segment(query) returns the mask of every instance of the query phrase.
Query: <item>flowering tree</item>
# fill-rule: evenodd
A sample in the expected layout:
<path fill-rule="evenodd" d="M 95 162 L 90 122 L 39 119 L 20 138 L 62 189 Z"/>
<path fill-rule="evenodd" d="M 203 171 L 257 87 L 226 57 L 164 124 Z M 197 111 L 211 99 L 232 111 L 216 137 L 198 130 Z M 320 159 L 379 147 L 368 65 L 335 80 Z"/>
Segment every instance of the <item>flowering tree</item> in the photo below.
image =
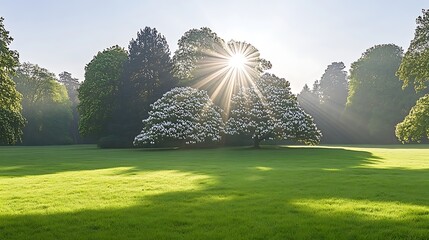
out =
<path fill-rule="evenodd" d="M 226 133 L 232 135 L 242 134 L 251 136 L 254 142 L 254 147 L 258 148 L 261 141 L 269 139 L 293 139 L 304 143 L 313 145 L 320 142 L 321 134 L 314 123 L 312 117 L 303 111 L 297 103 L 296 97 L 291 93 L 289 82 L 284 79 L 271 74 L 265 74 L 257 81 L 254 86 L 240 90 L 232 99 L 230 117 L 226 124 Z"/>
<path fill-rule="evenodd" d="M 149 117 L 143 120 L 144 127 L 140 134 L 135 137 L 134 146 L 153 146 L 178 144 L 183 145 L 210 143 L 216 143 L 220 141 L 223 130 L 223 123 L 219 108 L 214 105 L 205 91 L 195 89 L 188 87 L 178 87 L 164 94 L 164 96 L 151 105 L 152 109 L 149 113 Z"/>

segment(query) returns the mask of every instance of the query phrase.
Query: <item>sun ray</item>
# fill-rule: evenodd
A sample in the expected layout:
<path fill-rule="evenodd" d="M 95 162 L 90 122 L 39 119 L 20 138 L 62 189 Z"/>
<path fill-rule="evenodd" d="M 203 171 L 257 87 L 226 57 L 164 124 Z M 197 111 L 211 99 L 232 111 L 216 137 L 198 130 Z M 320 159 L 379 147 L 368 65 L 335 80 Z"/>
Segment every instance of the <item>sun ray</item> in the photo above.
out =
<path fill-rule="evenodd" d="M 236 93 L 243 88 L 253 87 L 258 92 L 255 81 L 260 75 L 259 69 L 260 59 L 260 55 L 256 48 L 247 43 L 243 42 L 230 41 L 229 43 L 224 43 L 215 46 L 213 50 L 207 50 L 202 53 L 203 57 L 197 64 L 195 71 L 195 82 L 193 86 L 197 88 L 206 90 L 214 102 L 225 110 L 224 114 L 229 115 L 231 98 Z M 258 97 L 263 95 L 258 93 Z"/>

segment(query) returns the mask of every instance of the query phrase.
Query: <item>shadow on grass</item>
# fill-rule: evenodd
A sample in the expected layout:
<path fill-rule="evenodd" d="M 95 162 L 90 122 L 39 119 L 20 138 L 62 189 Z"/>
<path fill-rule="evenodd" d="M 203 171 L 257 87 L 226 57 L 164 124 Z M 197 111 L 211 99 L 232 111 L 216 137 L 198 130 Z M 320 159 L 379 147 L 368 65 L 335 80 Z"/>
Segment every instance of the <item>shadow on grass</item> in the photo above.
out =
<path fill-rule="evenodd" d="M 253 163 L 262 161 L 267 166 L 283 163 L 291 167 L 314 168 L 333 168 L 340 169 L 354 167 L 374 162 L 380 158 L 368 152 L 343 149 L 339 148 L 322 148 L 274 147 L 270 146 L 254 151 L 246 147 L 236 148 L 163 150 L 159 151 L 136 149 L 120 149 L 98 150 L 93 146 L 66 146 L 58 147 L 52 146 L 50 147 L 6 147 L 0 148 L 1 157 L 0 162 L 0 176 L 24 176 L 52 174 L 71 171 L 92 170 L 122 167 L 132 167 L 135 171 L 152 170 L 160 170 L 166 168 L 177 170 L 194 171 L 202 166 L 211 165 L 221 167 L 226 163 L 233 163 L 233 168 L 241 168 Z"/>
<path fill-rule="evenodd" d="M 428 170 L 378 169 L 364 167 L 381 159 L 368 152 L 334 148 L 302 148 L 293 147 L 250 151 L 235 148 L 225 149 L 167 151 L 113 150 L 94 151 L 90 148 L 72 148 L 52 149 L 33 153 L 0 151 L 8 158 L 0 160 L 0 176 L 25 176 L 60 173 L 70 171 L 93 170 L 125 167 L 129 169 L 118 172 L 118 176 L 164 170 L 173 170 L 186 173 L 203 174 L 217 180 L 212 184 L 205 184 L 201 179 L 201 188 L 193 191 L 169 192 L 139 198 L 132 205 L 120 208 L 108 208 L 44 214 L 23 214 L 16 216 L 0 216 L 0 239 L 62 239 L 425 239 L 429 238 L 429 211 L 427 185 Z"/>

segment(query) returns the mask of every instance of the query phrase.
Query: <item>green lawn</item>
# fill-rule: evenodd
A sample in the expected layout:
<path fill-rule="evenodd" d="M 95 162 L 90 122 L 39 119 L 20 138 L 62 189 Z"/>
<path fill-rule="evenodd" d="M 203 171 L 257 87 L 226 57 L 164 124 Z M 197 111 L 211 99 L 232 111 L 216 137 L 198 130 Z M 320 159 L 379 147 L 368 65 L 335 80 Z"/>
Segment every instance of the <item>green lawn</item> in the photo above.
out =
<path fill-rule="evenodd" d="M 338 147 L 286 147 L 255 150 L 244 148 L 151 151 L 137 149 L 101 150 L 93 146 L 36 147 L 0 147 L 0 239 L 219 239 L 429 239 L 429 145 L 412 145 L 408 146 Z"/>

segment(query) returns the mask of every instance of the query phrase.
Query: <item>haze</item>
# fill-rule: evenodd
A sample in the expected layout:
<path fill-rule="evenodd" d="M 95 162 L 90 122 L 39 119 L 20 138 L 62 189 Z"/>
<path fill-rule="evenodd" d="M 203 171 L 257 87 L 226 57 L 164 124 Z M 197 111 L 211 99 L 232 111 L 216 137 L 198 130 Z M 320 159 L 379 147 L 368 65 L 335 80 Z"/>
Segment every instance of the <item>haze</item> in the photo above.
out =
<path fill-rule="evenodd" d="M 177 47 L 177 40 L 188 30 L 192 28 L 208 27 L 225 39 L 231 39 L 249 42 L 259 49 L 261 56 L 271 61 L 273 65 L 271 72 L 290 81 L 293 93 L 298 93 L 305 83 L 311 85 L 316 79 L 320 79 L 327 65 L 335 61 L 343 61 L 348 68 L 351 62 L 356 61 L 366 49 L 376 44 L 393 43 L 407 49 L 415 28 L 415 19 L 428 4 L 423 1 L 341 1 L 337 0 L 325 1 L 188 1 L 70 1 L 11 1 L 1 0 L 0 16 L 5 17 L 5 25 L 14 39 L 11 48 L 20 52 L 20 61 L 36 63 L 58 74 L 63 71 L 67 71 L 84 81 L 84 68 L 97 52 L 113 45 L 127 46 L 138 30 L 147 26 L 156 28 L 167 38 L 172 54 Z"/>

